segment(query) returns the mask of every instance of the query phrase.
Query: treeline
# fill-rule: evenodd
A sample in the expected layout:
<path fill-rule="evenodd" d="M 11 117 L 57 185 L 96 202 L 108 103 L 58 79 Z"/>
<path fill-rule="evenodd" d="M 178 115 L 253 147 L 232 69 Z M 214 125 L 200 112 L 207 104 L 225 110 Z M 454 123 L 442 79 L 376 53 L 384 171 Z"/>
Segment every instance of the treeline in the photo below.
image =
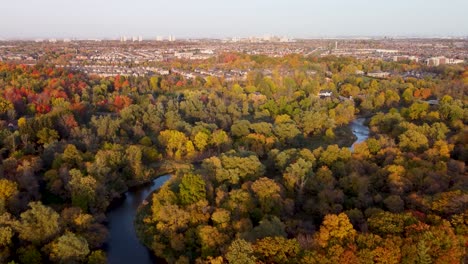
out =
<path fill-rule="evenodd" d="M 160 173 L 159 168 L 168 161 L 203 164 L 195 171 L 184 171 L 157 194 L 145 227 L 145 241 L 159 255 L 171 261 L 193 261 L 223 256 L 223 260 L 233 260 L 228 250 L 233 245 L 256 249 L 247 255 L 264 262 L 273 262 L 257 254 L 257 244 L 262 240 L 267 251 L 267 241 L 287 241 L 298 252 L 291 259 L 328 254 L 327 246 L 317 250 L 314 243 L 324 217 L 345 212 L 354 229 L 363 234 L 372 229 L 369 220 L 381 209 L 393 212 L 389 219 L 401 219 L 403 210 L 413 218 L 416 211 L 424 214 L 416 220 L 433 227 L 443 224 L 460 240 L 463 232 L 466 203 L 466 136 L 467 109 L 464 98 L 450 92 L 449 85 L 466 85 L 466 69 L 450 67 L 450 74 L 440 73 L 439 78 L 423 80 L 395 77 L 388 80 L 371 79 L 355 74 L 356 70 L 393 69 L 396 73 L 421 66 L 356 60 L 347 58 L 304 58 L 296 55 L 281 58 L 229 54 L 190 67 L 250 68 L 246 81 L 234 83 L 213 77 L 191 80 L 173 73 L 168 76 L 99 78 L 45 65 L 27 66 L 1 63 L 0 72 L 0 262 L 23 263 L 40 263 L 50 261 L 61 263 L 106 263 L 102 248 L 106 239 L 105 212 L 111 201 L 132 185 L 148 181 Z M 375 136 L 351 152 L 346 148 L 354 139 L 347 125 L 358 114 L 369 114 L 383 111 L 370 121 Z M 330 90 L 335 94 L 329 98 L 319 98 L 320 90 Z M 429 106 L 426 99 L 441 98 L 439 106 Z M 461 250 L 456 242 L 442 250 Z M 436 214 L 441 219 L 428 222 L 425 218 Z M 449 212 L 441 205 L 434 210 L 433 204 L 449 204 Z M 391 235 L 403 239 L 403 230 Z M 376 232 L 382 240 L 387 239 L 386 234 Z M 460 222 L 460 228 L 455 229 L 454 219 Z M 348 244 L 339 244 L 348 253 Z M 462 253 L 453 253 L 454 259 Z"/>

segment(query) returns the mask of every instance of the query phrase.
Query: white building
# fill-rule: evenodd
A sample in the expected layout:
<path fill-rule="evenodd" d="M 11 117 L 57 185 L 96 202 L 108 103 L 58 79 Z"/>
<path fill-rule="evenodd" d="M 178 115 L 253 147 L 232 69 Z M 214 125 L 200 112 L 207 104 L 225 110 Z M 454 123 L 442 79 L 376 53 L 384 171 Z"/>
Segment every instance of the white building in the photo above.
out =
<path fill-rule="evenodd" d="M 205 54 L 210 54 L 210 55 L 214 54 L 214 51 L 211 49 L 203 49 L 205 50 L 201 50 L 200 53 Z"/>
<path fill-rule="evenodd" d="M 332 91 L 328 90 L 321 90 L 318 95 L 321 97 L 331 97 L 332 95 Z"/>
<path fill-rule="evenodd" d="M 376 49 L 375 51 L 378 53 L 383 53 L 387 54 L 396 53 L 400 52 L 398 50 L 382 49 Z"/>
<path fill-rule="evenodd" d="M 176 58 L 183 59 L 189 59 L 194 55 L 193 52 L 175 52 L 174 55 Z"/>
<path fill-rule="evenodd" d="M 428 66 L 437 66 L 447 64 L 459 64 L 464 63 L 464 60 L 447 58 L 443 56 L 438 56 L 440 57 L 433 57 L 429 58 L 425 61 Z"/>
<path fill-rule="evenodd" d="M 419 60 L 419 58 L 415 56 L 411 56 L 405 55 L 403 56 L 394 56 L 393 59 L 394 62 L 404 61 L 406 60 L 418 62 Z"/>
<path fill-rule="evenodd" d="M 458 59 L 449 59 L 449 64 L 461 64 L 465 62 L 464 60 Z"/>
<path fill-rule="evenodd" d="M 385 78 L 389 77 L 390 73 L 388 72 L 377 71 L 375 72 L 371 72 L 367 73 L 367 76 L 377 78 Z"/>

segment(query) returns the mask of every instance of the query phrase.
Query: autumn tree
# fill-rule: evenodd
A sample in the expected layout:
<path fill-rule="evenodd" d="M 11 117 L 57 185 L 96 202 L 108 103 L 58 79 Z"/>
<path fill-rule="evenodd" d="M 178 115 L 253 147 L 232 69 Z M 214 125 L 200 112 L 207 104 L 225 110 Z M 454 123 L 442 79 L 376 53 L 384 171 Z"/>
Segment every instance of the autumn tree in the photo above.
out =
<path fill-rule="evenodd" d="M 280 193 L 281 187 L 275 181 L 265 177 L 261 177 L 252 184 L 252 189 L 258 198 L 260 203 L 261 208 L 263 213 L 267 214 L 281 209 L 281 197 Z"/>
<path fill-rule="evenodd" d="M 349 243 L 353 243 L 355 238 L 357 234 L 345 213 L 342 213 L 338 215 L 326 215 L 323 221 L 319 231 L 317 235 L 317 241 L 319 246 L 323 247 L 327 247 L 335 245 L 345 245 Z"/>
<path fill-rule="evenodd" d="M 48 240 L 55 236 L 60 230 L 59 221 L 59 214 L 49 207 L 45 206 L 40 202 L 30 202 L 29 205 L 30 209 L 22 213 L 21 213 L 19 222 L 14 225 L 15 228 L 19 234 L 19 238 L 35 243 L 40 243 Z"/>
<path fill-rule="evenodd" d="M 182 205 L 187 205 L 192 204 L 206 198 L 206 186 L 205 182 L 200 175 L 197 175 L 189 173 L 184 175 L 179 186 L 179 192 L 180 198 Z"/>
<path fill-rule="evenodd" d="M 408 130 L 399 136 L 399 146 L 403 149 L 409 151 L 414 151 L 423 150 L 427 148 L 429 143 L 427 137 L 423 134 L 417 131 L 412 130 Z"/>
<path fill-rule="evenodd" d="M 235 239 L 228 248 L 226 255 L 226 259 L 232 264 L 254 264 L 256 263 L 256 259 L 252 245 L 252 244 L 242 239 Z"/>
<path fill-rule="evenodd" d="M 50 249 L 50 258 L 58 263 L 67 263 L 80 262 L 84 260 L 90 251 L 86 240 L 81 237 L 69 232 L 59 237 L 55 240 L 49 245 Z"/>
<path fill-rule="evenodd" d="M 259 259 L 267 263 L 297 263 L 297 258 L 300 252 L 300 248 L 299 244 L 296 239 L 287 239 L 283 237 L 267 237 L 257 241 L 254 245 L 254 250 Z"/>

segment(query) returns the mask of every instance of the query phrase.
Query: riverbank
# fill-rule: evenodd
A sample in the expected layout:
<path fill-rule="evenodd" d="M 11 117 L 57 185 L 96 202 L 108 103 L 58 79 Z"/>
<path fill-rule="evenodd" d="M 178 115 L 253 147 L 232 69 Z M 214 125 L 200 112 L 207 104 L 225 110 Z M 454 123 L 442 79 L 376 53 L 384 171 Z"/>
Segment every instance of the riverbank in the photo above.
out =
<path fill-rule="evenodd" d="M 151 252 L 142 244 L 140 242 L 135 230 L 134 221 L 138 209 L 144 200 L 154 191 L 158 189 L 166 182 L 170 179 L 170 175 L 164 175 L 155 179 L 150 183 L 135 187 L 125 194 L 125 196 L 118 205 L 108 212 L 108 224 L 109 236 L 106 242 L 106 248 L 108 263 L 112 264 L 127 263 L 140 263 L 144 264 L 154 263 L 155 258 Z"/>
<path fill-rule="evenodd" d="M 134 223 L 135 232 L 140 242 L 146 247 L 150 250 L 151 246 L 151 238 L 146 234 L 153 234 L 152 230 L 153 226 L 148 224 L 145 220 L 148 216 L 152 215 L 151 209 L 153 202 L 151 198 L 155 193 L 159 191 L 159 188 L 150 193 L 145 200 L 146 202 L 141 204 L 137 210 L 135 218 Z"/>
<path fill-rule="evenodd" d="M 127 189 L 121 192 L 119 196 L 113 199 L 106 212 L 106 219 L 109 235 L 104 247 L 107 253 L 108 263 L 112 264 L 127 263 L 135 263 L 148 264 L 157 262 L 164 263 L 162 259 L 157 259 L 146 246 L 141 243 L 137 233 L 137 229 L 134 225 L 138 209 L 147 198 L 151 196 L 153 192 L 157 190 L 172 177 L 168 176 L 179 169 L 188 168 L 192 165 L 169 160 L 167 160 L 150 165 L 155 171 L 151 178 L 144 181 L 129 183 Z"/>
<path fill-rule="evenodd" d="M 166 160 L 156 163 L 150 164 L 150 167 L 155 170 L 155 171 L 151 177 L 145 180 L 128 182 L 127 184 L 127 188 L 118 193 L 119 194 L 112 198 L 106 211 L 106 214 L 115 207 L 115 205 L 119 203 L 125 199 L 125 194 L 134 190 L 150 184 L 155 180 L 162 176 L 174 173 L 177 170 L 183 168 L 188 168 L 189 165 L 185 163 L 182 163 L 170 160 Z"/>

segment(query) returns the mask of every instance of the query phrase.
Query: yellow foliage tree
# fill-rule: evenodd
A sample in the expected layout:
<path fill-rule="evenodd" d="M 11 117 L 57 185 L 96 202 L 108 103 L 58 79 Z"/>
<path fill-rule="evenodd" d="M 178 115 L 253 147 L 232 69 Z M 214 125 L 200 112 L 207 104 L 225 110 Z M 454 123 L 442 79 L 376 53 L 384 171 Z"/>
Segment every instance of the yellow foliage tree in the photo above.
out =
<path fill-rule="evenodd" d="M 323 247 L 323 248 L 338 244 L 340 245 L 344 245 L 350 242 L 354 241 L 357 234 L 352 225 L 348 217 L 345 213 L 342 213 L 338 215 L 330 214 L 332 215 L 326 215 L 323 222 L 317 235 L 316 240 L 319 246 Z"/>

